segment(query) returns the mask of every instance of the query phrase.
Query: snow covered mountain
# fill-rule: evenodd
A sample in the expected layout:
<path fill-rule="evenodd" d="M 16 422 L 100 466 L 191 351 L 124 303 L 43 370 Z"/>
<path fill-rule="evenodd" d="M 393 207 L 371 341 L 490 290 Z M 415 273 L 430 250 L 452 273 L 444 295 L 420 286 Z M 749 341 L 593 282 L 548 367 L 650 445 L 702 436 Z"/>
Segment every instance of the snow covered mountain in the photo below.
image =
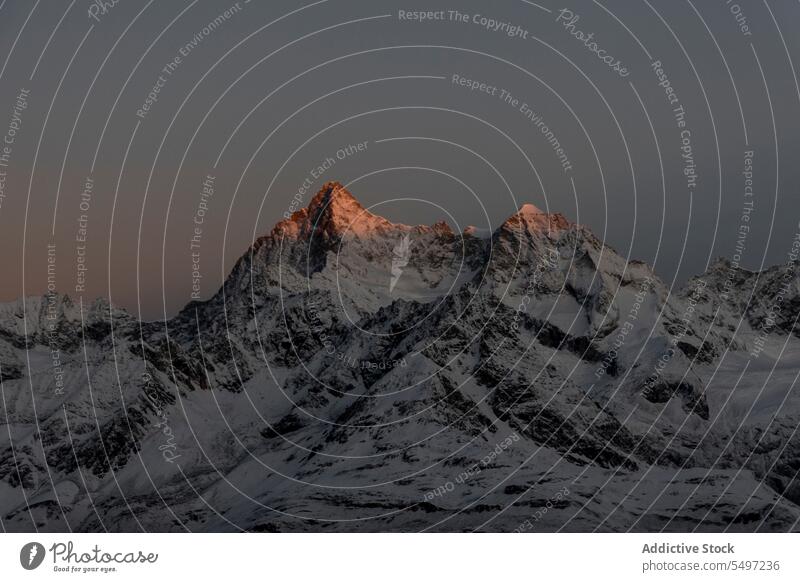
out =
<path fill-rule="evenodd" d="M 527 204 L 486 238 L 470 228 L 458 234 L 442 222 L 429 227 L 396 224 L 366 211 L 340 183 L 327 183 L 309 204 L 253 244 L 212 300 L 192 303 L 169 322 L 143 323 L 103 301 L 78 306 L 67 296 L 51 295 L 0 305 L 0 368 L 2 407 L 0 438 L 0 518 L 6 531 L 466 531 L 625 531 L 782 531 L 799 529 L 800 400 L 793 389 L 800 367 L 800 282 L 792 264 L 750 274 L 721 261 L 679 290 L 669 289 L 645 263 L 626 260 L 583 227 Z"/>

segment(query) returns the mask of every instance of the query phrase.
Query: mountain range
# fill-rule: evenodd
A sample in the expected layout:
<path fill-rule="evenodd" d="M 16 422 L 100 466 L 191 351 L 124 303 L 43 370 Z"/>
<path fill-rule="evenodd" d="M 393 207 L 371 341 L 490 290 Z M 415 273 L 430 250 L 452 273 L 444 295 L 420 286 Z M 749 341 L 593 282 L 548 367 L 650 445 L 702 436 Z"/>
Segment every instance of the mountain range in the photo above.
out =
<path fill-rule="evenodd" d="M 800 401 L 794 387 L 800 368 L 800 280 L 790 264 L 751 273 L 720 260 L 679 289 L 666 285 L 647 264 L 622 257 L 585 227 L 526 203 L 492 233 L 470 228 L 455 233 L 444 221 L 427 227 L 395 224 L 366 210 L 340 183 L 328 182 L 310 202 L 252 244 L 211 300 L 192 302 L 168 321 L 144 322 L 101 299 L 87 306 L 56 293 L 0 305 L 0 378 L 3 384 L 0 441 L 0 518 L 5 531 L 787 531 L 799 529 Z"/>

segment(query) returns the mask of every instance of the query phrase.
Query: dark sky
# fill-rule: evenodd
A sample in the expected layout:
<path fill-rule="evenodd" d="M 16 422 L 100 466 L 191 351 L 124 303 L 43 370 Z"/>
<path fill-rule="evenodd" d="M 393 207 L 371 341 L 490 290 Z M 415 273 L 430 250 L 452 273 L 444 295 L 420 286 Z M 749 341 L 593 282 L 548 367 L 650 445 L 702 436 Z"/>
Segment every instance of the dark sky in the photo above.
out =
<path fill-rule="evenodd" d="M 349 183 L 356 198 L 392 220 L 415 224 L 447 220 L 455 226 L 495 227 L 525 201 L 586 225 L 622 254 L 651 263 L 664 279 L 679 284 L 719 256 L 734 256 L 741 225 L 749 227 L 741 264 L 750 269 L 784 262 L 798 224 L 798 149 L 800 97 L 792 64 L 800 65 L 800 39 L 793 33 L 800 16 L 798 2 L 652 1 L 497 2 L 403 3 L 386 1 L 148 2 L 121 0 L 103 12 L 93 1 L 45 2 L 7 0 L 0 7 L 0 134 L 19 124 L 8 158 L 0 214 L 4 263 L 0 301 L 44 293 L 47 287 L 47 244 L 55 244 L 56 289 L 88 301 L 100 295 L 150 320 L 172 314 L 190 299 L 193 263 L 202 273 L 201 297 L 210 297 L 250 242 L 280 219 L 306 178 L 312 183 L 302 205 L 329 179 Z M 194 264 L 190 244 L 201 201 L 207 205 Z M 746 151 L 752 151 L 753 196 L 745 197 L 744 168 Z M 444 19 L 418 22 L 400 16 L 423 9 Z M 486 84 L 486 92 L 453 83 L 453 75 Z M 85 260 L 85 291 L 75 292 L 79 260 Z M 529 110 L 552 131 L 551 140 L 525 113 Z M 310 172 L 328 158 L 336 161 L 316 179 Z M 154 88 L 160 89 L 146 114 L 136 116 Z M 336 154 L 341 148 L 366 142 L 362 152 Z M 214 194 L 203 196 L 203 182 L 213 175 Z M 749 223 L 742 220 L 745 201 L 753 201 Z M 88 177 L 93 181 L 88 204 L 82 197 Z M 683 107 L 685 126 L 679 127 L 674 108 Z M 678 100 L 670 105 L 663 74 Z M 551 141 L 556 138 L 565 152 L 560 161 Z M 15 110 L 21 89 L 30 93 Z M 75 240 L 85 226 L 86 244 Z M 519 101 L 504 101 L 502 89 Z"/>

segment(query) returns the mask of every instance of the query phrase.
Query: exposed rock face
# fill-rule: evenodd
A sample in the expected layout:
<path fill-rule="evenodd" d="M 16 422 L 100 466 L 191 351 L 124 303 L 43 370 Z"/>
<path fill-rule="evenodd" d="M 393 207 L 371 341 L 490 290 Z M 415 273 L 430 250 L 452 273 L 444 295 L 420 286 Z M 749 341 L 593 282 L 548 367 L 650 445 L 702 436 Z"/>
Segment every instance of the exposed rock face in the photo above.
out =
<path fill-rule="evenodd" d="M 800 404 L 792 383 L 800 364 L 796 321 L 800 305 L 797 275 L 780 266 L 760 273 L 736 272 L 733 286 L 724 261 L 672 294 L 645 263 L 625 260 L 585 228 L 526 204 L 487 238 L 471 227 L 455 234 L 445 222 L 423 227 L 395 224 L 369 212 L 339 183 L 328 183 L 305 208 L 280 223 L 242 256 L 216 297 L 190 305 L 168 322 L 143 323 L 104 302 L 80 306 L 65 296 L 29 298 L 0 306 L 0 373 L 3 395 L 0 437 L 0 516 L 6 531 L 184 530 L 323 531 L 513 530 L 536 515 L 535 530 L 797 530 Z M 769 301 L 783 289 L 781 317 L 769 319 Z M 764 345 L 757 358 L 750 355 L 757 341 Z"/>

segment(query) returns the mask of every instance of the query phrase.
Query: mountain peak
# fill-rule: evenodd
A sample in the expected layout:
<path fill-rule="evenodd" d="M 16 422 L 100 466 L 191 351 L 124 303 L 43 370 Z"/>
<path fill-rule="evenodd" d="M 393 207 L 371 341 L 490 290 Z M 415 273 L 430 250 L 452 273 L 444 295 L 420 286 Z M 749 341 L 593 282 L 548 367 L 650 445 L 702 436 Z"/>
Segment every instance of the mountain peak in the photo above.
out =
<path fill-rule="evenodd" d="M 273 231 L 273 235 L 279 234 L 302 238 L 309 238 L 314 234 L 325 239 L 339 239 L 344 236 L 365 236 L 377 230 L 381 230 L 392 226 L 391 222 L 366 210 L 350 192 L 338 181 L 326 182 L 306 207 L 294 212 L 290 217 L 278 223 Z"/>
<path fill-rule="evenodd" d="M 314 216 L 317 211 L 323 211 L 330 207 L 332 211 L 349 211 L 353 210 L 364 211 L 363 207 L 351 193 L 338 181 L 326 182 L 310 202 L 307 209 L 310 215 Z"/>
<path fill-rule="evenodd" d="M 307 232 L 317 231 L 330 238 L 337 238 L 347 235 L 365 236 L 377 230 L 392 226 L 391 222 L 366 210 L 358 201 L 341 183 L 335 181 L 326 183 L 310 202 L 307 208 L 307 214 L 309 219 L 306 223 Z"/>
<path fill-rule="evenodd" d="M 529 203 L 525 203 L 520 207 L 518 211 L 509 217 L 503 224 L 501 228 L 508 230 L 517 231 L 522 230 L 534 233 L 542 233 L 548 236 L 553 236 L 562 231 L 568 230 L 572 225 L 561 213 L 555 213 L 549 214 L 543 211 L 534 205 Z"/>
<path fill-rule="evenodd" d="M 368 237 L 373 234 L 395 229 L 407 231 L 413 228 L 402 224 L 396 224 L 369 211 L 338 181 L 326 182 L 309 202 L 307 207 L 294 212 L 291 216 L 277 224 L 273 231 L 273 235 L 281 235 L 305 239 L 320 237 L 324 240 L 340 240 L 345 236 Z M 517 231 L 521 230 L 540 233 L 550 236 L 569 229 L 572 225 L 565 217 L 557 213 L 550 214 L 529 203 L 525 203 L 502 224 L 501 229 Z M 443 220 L 429 227 L 415 227 L 425 230 L 431 230 L 441 235 L 452 234 L 452 230 Z M 479 231 L 473 227 L 465 230 L 466 235 L 475 235 Z"/>
<path fill-rule="evenodd" d="M 544 214 L 544 212 L 534 205 L 530 203 L 524 203 L 520 208 L 517 213 L 517 214 L 525 216 L 532 216 L 542 214 Z"/>

